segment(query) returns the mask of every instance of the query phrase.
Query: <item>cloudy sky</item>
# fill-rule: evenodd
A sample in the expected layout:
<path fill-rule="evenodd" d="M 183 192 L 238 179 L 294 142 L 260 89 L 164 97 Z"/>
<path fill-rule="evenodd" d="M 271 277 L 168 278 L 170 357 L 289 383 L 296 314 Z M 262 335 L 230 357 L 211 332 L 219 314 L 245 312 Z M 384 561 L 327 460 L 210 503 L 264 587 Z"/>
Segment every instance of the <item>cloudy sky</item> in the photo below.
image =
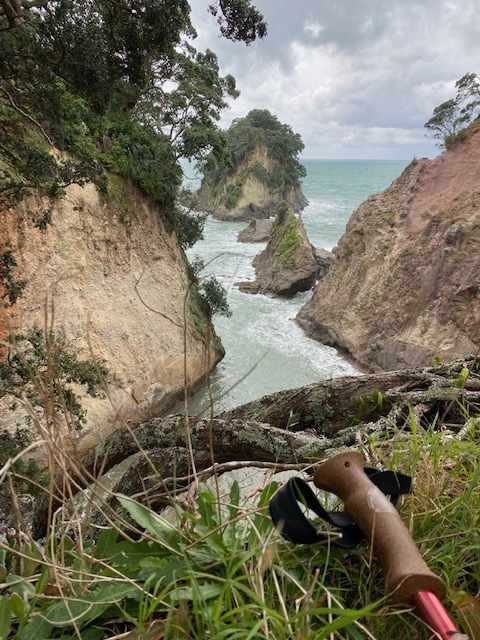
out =
<path fill-rule="evenodd" d="M 234 118 L 243 117 L 253 108 L 267 109 L 302 136 L 305 145 L 304 158 L 329 158 L 410 159 L 423 156 L 434 157 L 439 153 L 434 141 L 425 137 L 423 125 L 430 117 L 435 106 L 455 95 L 455 81 L 468 72 L 480 73 L 480 0 L 253 0 L 268 22 L 268 36 L 247 46 L 220 38 L 215 19 L 207 11 L 209 0 L 191 0 L 192 20 L 198 32 L 197 49 L 211 48 L 218 56 L 222 75 L 230 73 L 236 78 L 241 95 L 224 114 L 221 125 L 227 128 Z"/>

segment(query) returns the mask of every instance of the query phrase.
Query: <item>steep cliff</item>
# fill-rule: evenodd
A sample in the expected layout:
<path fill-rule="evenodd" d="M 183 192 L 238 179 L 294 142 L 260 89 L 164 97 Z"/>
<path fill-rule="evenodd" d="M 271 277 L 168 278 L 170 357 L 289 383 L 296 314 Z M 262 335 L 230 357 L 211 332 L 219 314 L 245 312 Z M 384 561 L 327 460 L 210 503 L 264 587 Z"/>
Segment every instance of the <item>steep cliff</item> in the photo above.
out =
<path fill-rule="evenodd" d="M 226 174 L 219 182 L 213 182 L 207 178 L 203 183 L 199 193 L 198 207 L 219 219 L 235 221 L 244 221 L 267 218 L 275 215 L 276 208 L 281 201 L 286 201 L 295 212 L 301 211 L 308 203 L 299 186 L 291 186 L 285 191 L 274 189 L 269 185 L 269 177 L 274 174 L 279 162 L 270 157 L 266 148 L 262 146 L 256 146 L 251 153 L 238 164 L 232 172 Z"/>
<path fill-rule="evenodd" d="M 468 130 L 466 140 L 433 160 L 414 160 L 386 191 L 368 198 L 353 214 L 335 252 L 337 258 L 326 277 L 317 284 L 312 298 L 299 312 L 297 320 L 310 336 L 348 352 L 356 361 L 368 369 L 391 369 L 431 364 L 435 355 L 446 360 L 477 352 L 480 345 L 480 128 L 477 120 Z"/>
<path fill-rule="evenodd" d="M 22 294 L 14 306 L 3 306 L 0 310 L 0 327 L 3 337 L 9 332 L 26 332 L 35 325 L 47 332 L 51 329 L 83 357 L 102 360 L 109 371 L 106 383 L 107 399 L 83 399 L 87 410 L 87 428 L 81 433 L 80 444 L 85 447 L 126 420 L 162 414 L 182 398 L 185 381 L 190 389 L 197 387 L 223 355 L 223 348 L 214 333 L 207 313 L 193 286 L 189 289 L 188 265 L 176 235 L 167 229 L 158 209 L 140 190 L 117 177 L 112 185 L 114 195 L 104 200 L 92 184 L 68 186 L 65 197 L 56 201 L 51 211 L 51 223 L 43 231 L 34 225 L 30 213 L 46 207 L 39 198 L 30 197 L 14 209 L 1 211 L 0 244 L 10 247 L 17 263 L 14 277 L 27 282 Z M 14 418 L 12 423 L 22 428 L 22 419 Z M 1 421 L 8 421 L 9 417 L 5 412 Z"/>

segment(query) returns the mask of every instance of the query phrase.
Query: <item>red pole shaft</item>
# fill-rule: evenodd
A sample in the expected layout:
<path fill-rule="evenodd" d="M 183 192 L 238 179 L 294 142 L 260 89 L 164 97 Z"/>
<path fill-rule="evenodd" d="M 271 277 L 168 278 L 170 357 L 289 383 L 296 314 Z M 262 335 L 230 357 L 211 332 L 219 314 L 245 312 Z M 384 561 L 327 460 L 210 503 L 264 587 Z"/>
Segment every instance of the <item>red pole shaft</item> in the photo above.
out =
<path fill-rule="evenodd" d="M 412 603 L 419 614 L 422 618 L 439 636 L 443 640 L 469 640 L 469 637 L 460 632 L 438 598 L 433 592 L 426 590 L 421 590 L 412 595 Z"/>

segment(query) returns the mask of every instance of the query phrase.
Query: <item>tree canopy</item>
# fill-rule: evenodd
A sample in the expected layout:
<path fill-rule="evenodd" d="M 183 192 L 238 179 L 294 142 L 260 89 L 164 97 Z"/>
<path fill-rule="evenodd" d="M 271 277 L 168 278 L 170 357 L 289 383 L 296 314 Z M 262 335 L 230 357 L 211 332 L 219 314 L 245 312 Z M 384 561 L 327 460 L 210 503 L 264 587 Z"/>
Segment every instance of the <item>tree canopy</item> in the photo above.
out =
<path fill-rule="evenodd" d="M 257 166 L 252 168 L 256 173 L 257 177 L 266 182 L 271 190 L 285 195 L 292 188 L 298 187 L 300 178 L 306 175 L 306 170 L 297 157 L 304 148 L 300 134 L 293 132 L 289 125 L 281 123 L 275 115 L 271 114 L 268 110 L 254 109 L 247 114 L 244 118 L 236 119 L 226 133 L 226 153 L 223 159 L 216 158 L 211 154 L 202 165 L 204 176 L 204 187 L 208 184 L 213 187 L 221 182 L 228 174 L 233 173 L 242 161 L 249 157 L 257 147 L 264 147 L 273 163 L 273 169 L 269 173 L 262 167 Z"/>
<path fill-rule="evenodd" d="M 240 40 L 244 41 L 247 45 L 254 41 L 257 37 L 262 38 L 267 34 L 267 25 L 263 19 L 262 15 L 256 8 L 252 6 L 250 0 L 217 0 L 208 7 L 211 14 L 217 17 L 217 21 L 220 27 L 221 34 L 232 41 Z"/>
<path fill-rule="evenodd" d="M 424 125 L 433 136 L 441 141 L 438 146 L 442 148 L 448 148 L 455 142 L 463 137 L 466 127 L 480 111 L 480 80 L 477 74 L 473 73 L 467 73 L 456 82 L 457 93 L 455 97 L 446 101 L 435 108 L 432 116 Z"/>
<path fill-rule="evenodd" d="M 220 77 L 217 56 L 208 49 L 205 53 L 197 52 L 191 45 L 185 44 L 181 50 L 177 50 L 165 65 L 158 65 L 155 70 L 153 87 L 139 102 L 135 115 L 142 121 L 153 126 L 158 132 L 167 136 L 173 145 L 178 156 L 190 159 L 202 157 L 210 150 L 219 153 L 224 144 L 224 137 L 216 125 L 220 117 L 221 111 L 227 107 L 226 97 L 235 98 L 239 96 L 234 79 L 231 75 Z M 168 88 L 162 80 L 164 77 L 169 77 Z"/>
<path fill-rule="evenodd" d="M 118 172 L 135 181 L 161 204 L 172 210 L 182 178 L 177 157 L 203 158 L 210 152 L 220 155 L 226 143 L 217 123 L 228 99 L 238 96 L 233 76 L 220 77 L 217 57 L 212 51 L 199 52 L 190 44 L 196 33 L 190 19 L 190 3 L 185 0 L 0 0 L 0 203 L 10 204 L 22 198 L 33 187 L 52 197 L 59 195 L 67 184 L 92 180 L 103 190 L 106 186 L 105 171 Z M 214 14 L 225 37 L 248 44 L 267 33 L 263 16 L 246 0 L 220 0 L 204 10 Z M 50 154 L 51 146 L 68 152 L 69 161 L 62 160 Z M 46 217 L 42 216 L 38 224 L 44 224 Z"/>

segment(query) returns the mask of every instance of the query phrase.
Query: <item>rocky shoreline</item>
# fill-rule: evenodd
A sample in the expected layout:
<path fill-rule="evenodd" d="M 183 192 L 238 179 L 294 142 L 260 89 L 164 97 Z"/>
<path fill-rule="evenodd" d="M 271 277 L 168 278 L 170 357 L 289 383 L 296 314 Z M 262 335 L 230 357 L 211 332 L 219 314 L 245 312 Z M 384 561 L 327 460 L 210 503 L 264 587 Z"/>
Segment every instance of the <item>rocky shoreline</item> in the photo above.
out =
<path fill-rule="evenodd" d="M 480 347 L 480 198 L 478 188 L 480 181 L 480 135 L 478 124 L 473 123 L 465 140 L 433 160 L 414 160 L 386 191 L 371 196 L 352 214 L 345 232 L 334 251 L 336 259 L 325 278 L 318 281 L 311 299 L 298 313 L 297 322 L 310 337 L 345 352 L 364 369 L 375 371 L 429 365 L 435 357 L 447 361 L 477 352 Z"/>

